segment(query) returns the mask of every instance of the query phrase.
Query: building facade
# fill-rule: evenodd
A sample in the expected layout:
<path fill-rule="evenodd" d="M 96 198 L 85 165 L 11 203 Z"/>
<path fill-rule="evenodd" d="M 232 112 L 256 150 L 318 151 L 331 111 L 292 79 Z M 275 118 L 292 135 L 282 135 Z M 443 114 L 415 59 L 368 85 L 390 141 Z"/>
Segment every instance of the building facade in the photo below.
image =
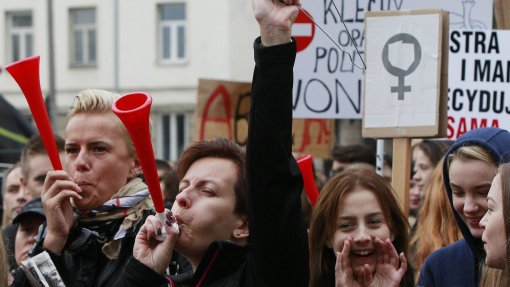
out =
<path fill-rule="evenodd" d="M 194 110 L 197 94 L 198 79 L 203 78 L 250 82 L 254 65 L 252 47 L 253 40 L 258 34 L 258 27 L 252 14 L 250 1 L 242 0 L 191 1 L 181 0 L 1 0 L 0 5 L 0 39 L 4 39 L 0 44 L 0 67 L 35 54 L 41 56 L 40 78 L 43 94 L 47 95 L 53 86 L 55 91 L 56 113 L 55 119 L 56 133 L 63 134 L 66 112 L 71 105 L 74 97 L 79 91 L 90 88 L 110 90 L 122 94 L 138 91 L 149 93 L 153 98 L 152 115 L 154 148 L 158 158 L 176 160 L 181 150 L 193 138 Z M 9 74 L 3 71 L 0 75 L 0 92 L 12 104 L 30 117 L 27 103 L 18 86 Z M 50 41 L 53 37 L 54 65 L 50 65 Z M 50 33 L 50 19 L 54 26 Z"/>

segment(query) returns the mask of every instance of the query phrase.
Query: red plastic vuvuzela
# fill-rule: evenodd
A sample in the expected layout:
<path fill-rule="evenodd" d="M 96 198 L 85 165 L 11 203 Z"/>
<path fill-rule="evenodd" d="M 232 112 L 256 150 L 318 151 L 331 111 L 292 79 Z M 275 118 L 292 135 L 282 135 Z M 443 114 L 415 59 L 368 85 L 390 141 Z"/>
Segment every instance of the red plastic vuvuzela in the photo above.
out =
<path fill-rule="evenodd" d="M 128 131 L 133 141 L 151 196 L 157 213 L 164 214 L 165 210 L 157 170 L 151 139 L 149 118 L 152 99 L 148 94 L 142 93 L 133 93 L 122 96 L 113 103 L 112 109 L 122 122 Z"/>
<path fill-rule="evenodd" d="M 298 159 L 297 158 L 297 162 L 303 178 L 304 186 L 306 192 L 310 200 L 312 206 L 314 206 L 316 202 L 319 195 L 315 179 L 313 172 L 312 159 L 311 155 L 307 155 L 303 157 Z"/>
<path fill-rule="evenodd" d="M 40 84 L 39 69 L 40 56 L 33 56 L 5 66 L 5 68 L 11 75 L 18 84 L 25 96 L 42 140 L 46 149 L 54 170 L 62 170 L 62 167 L 57 147 L 52 129 L 46 107 L 44 101 Z"/>

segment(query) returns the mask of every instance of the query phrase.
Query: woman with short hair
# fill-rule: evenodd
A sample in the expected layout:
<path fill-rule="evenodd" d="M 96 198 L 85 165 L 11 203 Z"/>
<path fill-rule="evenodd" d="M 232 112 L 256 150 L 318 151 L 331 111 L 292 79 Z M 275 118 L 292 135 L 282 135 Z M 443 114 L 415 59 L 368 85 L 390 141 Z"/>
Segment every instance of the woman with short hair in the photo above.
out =
<path fill-rule="evenodd" d="M 256 65 L 253 78 L 246 155 L 246 176 L 241 161 L 226 154 L 220 154 L 208 148 L 214 142 L 199 142 L 186 149 L 179 163 L 179 173 L 181 177 L 180 190 L 168 219 L 170 223 L 162 226 L 155 217 L 149 217 L 137 236 L 132 259 L 117 286 L 161 286 L 168 282 L 171 286 L 308 286 L 308 265 L 306 232 L 301 215 L 300 197 L 303 185 L 298 165 L 292 155 L 292 98 L 293 66 L 296 54 L 296 44 L 291 38 L 291 25 L 297 17 L 299 1 L 252 0 L 253 8 L 260 27 L 261 37 L 256 39 L 254 45 Z M 175 266 L 170 260 L 177 251 L 192 264 L 192 272 L 187 274 L 173 274 L 167 277 L 166 268 Z M 160 233 L 163 227 L 169 234 L 163 242 L 152 240 Z M 168 226 L 177 222 L 178 229 Z"/>
<path fill-rule="evenodd" d="M 85 90 L 78 94 L 68 115 L 65 130 L 65 151 L 64 170 L 48 172 L 41 196 L 47 222 L 46 228 L 39 233 L 35 250 L 31 255 L 47 250 L 66 286 L 111 286 L 118 278 L 117 274 L 124 268 L 132 252 L 136 234 L 153 207 L 146 184 L 138 177 L 141 173 L 139 162 L 133 144 L 127 130 L 111 109 L 113 101 L 118 95 L 102 90 Z"/>

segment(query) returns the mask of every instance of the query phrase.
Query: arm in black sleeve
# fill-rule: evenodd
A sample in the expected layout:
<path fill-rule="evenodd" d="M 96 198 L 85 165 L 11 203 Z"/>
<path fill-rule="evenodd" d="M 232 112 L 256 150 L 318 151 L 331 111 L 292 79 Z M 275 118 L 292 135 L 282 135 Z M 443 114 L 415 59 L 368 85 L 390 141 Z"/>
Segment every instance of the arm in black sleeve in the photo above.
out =
<path fill-rule="evenodd" d="M 253 77 L 247 150 L 247 162 L 249 202 L 250 241 L 256 276 L 263 286 L 308 286 L 308 251 L 306 230 L 302 221 L 300 196 L 303 186 L 300 172 L 292 153 L 292 99 L 293 69 L 296 53 L 296 46 L 294 42 L 268 47 L 262 47 L 259 37 L 254 44 L 256 66 Z"/>

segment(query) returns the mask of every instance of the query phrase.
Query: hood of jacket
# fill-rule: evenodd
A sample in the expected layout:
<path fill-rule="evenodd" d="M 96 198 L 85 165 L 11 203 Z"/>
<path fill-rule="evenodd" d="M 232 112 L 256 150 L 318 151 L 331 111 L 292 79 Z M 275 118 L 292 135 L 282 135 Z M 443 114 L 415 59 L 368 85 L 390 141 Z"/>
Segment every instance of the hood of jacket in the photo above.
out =
<path fill-rule="evenodd" d="M 453 207 L 452 190 L 450 186 L 450 182 L 448 166 L 448 157 L 462 146 L 471 145 L 475 145 L 480 146 L 489 152 L 496 163 L 500 164 L 510 161 L 510 133 L 504 129 L 494 128 L 480 128 L 469 131 L 461 136 L 457 140 L 446 153 L 443 165 L 443 171 L 444 181 L 451 207 L 458 225 L 473 254 L 476 266 L 485 259 L 485 253 L 483 247 L 483 243 L 480 238 L 473 238 L 469 229 L 460 216 Z"/>

